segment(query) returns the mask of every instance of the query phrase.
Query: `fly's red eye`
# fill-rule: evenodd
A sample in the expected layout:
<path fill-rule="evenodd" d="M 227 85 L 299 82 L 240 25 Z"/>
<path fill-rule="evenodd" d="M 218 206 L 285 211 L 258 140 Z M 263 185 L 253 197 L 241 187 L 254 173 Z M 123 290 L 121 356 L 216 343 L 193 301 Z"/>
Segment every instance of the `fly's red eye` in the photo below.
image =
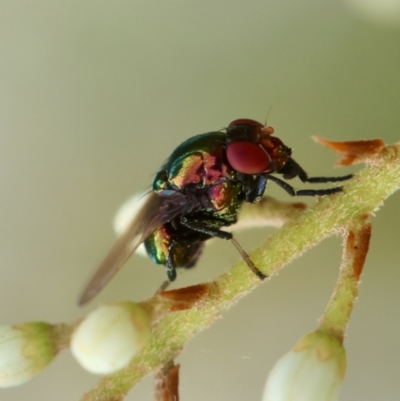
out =
<path fill-rule="evenodd" d="M 266 152 L 255 143 L 243 141 L 237 141 L 229 144 L 226 152 L 228 160 L 233 169 L 241 173 L 248 174 L 258 174 L 266 170 L 270 162 L 270 159 Z"/>

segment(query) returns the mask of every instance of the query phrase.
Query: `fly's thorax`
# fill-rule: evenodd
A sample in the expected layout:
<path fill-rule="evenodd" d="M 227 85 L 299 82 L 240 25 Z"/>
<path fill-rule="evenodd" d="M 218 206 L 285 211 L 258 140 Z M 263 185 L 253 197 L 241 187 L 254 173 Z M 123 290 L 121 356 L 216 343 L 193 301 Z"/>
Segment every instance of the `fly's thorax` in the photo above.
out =
<path fill-rule="evenodd" d="M 225 153 L 221 148 L 221 152 L 214 154 L 207 152 L 186 154 L 182 156 L 175 161 L 167 172 L 168 186 L 182 190 L 189 186 L 193 187 L 194 186 L 200 189 L 215 185 L 216 183 L 221 181 L 230 177 L 230 168 L 229 168 L 225 158 Z"/>
<path fill-rule="evenodd" d="M 160 191 L 171 190 L 181 191 L 188 187 L 205 188 L 213 185 L 222 180 L 230 177 L 231 173 L 231 169 L 226 159 L 225 142 L 225 133 L 219 132 L 213 132 L 205 134 L 199 135 L 189 139 L 176 148 L 160 171 L 157 175 L 153 187 L 156 192 Z"/>

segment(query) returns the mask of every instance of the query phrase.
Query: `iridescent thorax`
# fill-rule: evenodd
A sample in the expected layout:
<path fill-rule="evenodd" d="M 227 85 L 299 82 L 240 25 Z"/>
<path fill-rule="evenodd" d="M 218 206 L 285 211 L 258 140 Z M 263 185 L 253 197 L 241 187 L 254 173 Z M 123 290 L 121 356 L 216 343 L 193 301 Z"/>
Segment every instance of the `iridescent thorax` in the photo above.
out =
<path fill-rule="evenodd" d="M 153 189 L 162 195 L 162 190 L 174 190 L 179 191 L 188 186 L 194 186 L 199 189 L 215 184 L 220 181 L 230 179 L 232 174 L 232 169 L 228 166 L 225 149 L 226 145 L 225 134 L 221 132 L 211 132 L 204 134 L 195 136 L 187 140 L 175 149 L 164 166 L 160 170 L 154 179 Z"/>

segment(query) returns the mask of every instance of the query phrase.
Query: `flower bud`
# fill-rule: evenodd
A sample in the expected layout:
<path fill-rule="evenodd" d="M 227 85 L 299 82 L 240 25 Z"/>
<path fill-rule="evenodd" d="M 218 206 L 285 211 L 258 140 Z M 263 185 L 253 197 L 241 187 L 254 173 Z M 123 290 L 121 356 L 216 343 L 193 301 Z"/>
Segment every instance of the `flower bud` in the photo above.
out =
<path fill-rule="evenodd" d="M 29 380 L 47 366 L 55 356 L 57 352 L 53 344 L 52 337 L 52 326 L 42 322 L 33 322 L 16 325 L 0 325 L 0 387 L 9 387 L 21 384 Z"/>
<path fill-rule="evenodd" d="M 112 304 L 101 306 L 89 314 L 78 326 L 72 336 L 71 343 L 71 349 L 72 353 L 79 363 L 87 370 L 92 373 L 99 374 L 110 374 L 122 368 L 127 365 L 134 355 L 138 353 L 148 341 L 150 333 L 150 318 L 147 312 L 138 305 L 130 302 L 120 302 Z"/>
<path fill-rule="evenodd" d="M 307 335 L 300 340 L 291 351 L 278 360 L 269 375 L 264 390 L 263 401 L 333 401 L 338 400 L 339 390 L 345 374 L 346 366 L 346 360 L 345 351 L 341 341 L 336 337 L 330 334 L 323 332 L 317 331 Z"/>

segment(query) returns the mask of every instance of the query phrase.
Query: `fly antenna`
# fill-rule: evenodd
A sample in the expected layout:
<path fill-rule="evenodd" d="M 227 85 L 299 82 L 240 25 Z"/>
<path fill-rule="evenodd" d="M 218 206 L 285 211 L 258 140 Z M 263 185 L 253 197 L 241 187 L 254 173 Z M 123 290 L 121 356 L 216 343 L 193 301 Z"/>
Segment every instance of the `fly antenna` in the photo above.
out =
<path fill-rule="evenodd" d="M 267 126 L 267 123 L 268 117 L 270 113 L 273 106 L 273 105 L 272 103 L 268 110 L 266 115 L 265 122 L 264 126 Z"/>

